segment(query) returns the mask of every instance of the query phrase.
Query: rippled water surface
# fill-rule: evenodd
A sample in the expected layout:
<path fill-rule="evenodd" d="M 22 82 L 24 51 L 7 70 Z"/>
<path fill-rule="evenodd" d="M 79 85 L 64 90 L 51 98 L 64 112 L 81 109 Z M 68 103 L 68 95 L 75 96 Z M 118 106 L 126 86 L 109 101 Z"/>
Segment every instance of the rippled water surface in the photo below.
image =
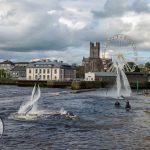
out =
<path fill-rule="evenodd" d="M 5 128 L 3 136 L 0 140 L 0 150 L 78 150 L 82 149 L 89 150 L 110 150 L 114 149 L 119 150 L 150 150 L 150 113 L 143 113 L 144 108 L 150 107 L 150 98 L 142 96 L 134 96 L 130 98 L 130 103 L 132 107 L 132 111 L 126 112 L 124 108 L 125 104 L 124 100 L 121 101 L 121 105 L 122 107 L 118 109 L 114 108 L 114 104 L 115 100 L 110 97 L 106 97 L 102 96 L 104 91 L 100 90 L 92 92 L 73 94 L 72 93 L 59 95 L 60 96 L 51 96 L 50 92 L 66 91 L 66 89 L 55 89 L 41 88 L 42 94 L 38 104 L 40 110 L 59 111 L 62 107 L 66 110 L 71 111 L 78 116 L 79 116 L 79 120 L 73 120 L 58 116 L 51 116 L 47 118 L 42 118 L 37 120 L 31 121 L 14 120 L 9 117 L 12 113 L 17 112 L 22 102 L 28 100 L 31 94 L 32 88 L 33 87 L 2 86 L 1 84 L 0 89 L 0 115 L 4 122 Z"/>

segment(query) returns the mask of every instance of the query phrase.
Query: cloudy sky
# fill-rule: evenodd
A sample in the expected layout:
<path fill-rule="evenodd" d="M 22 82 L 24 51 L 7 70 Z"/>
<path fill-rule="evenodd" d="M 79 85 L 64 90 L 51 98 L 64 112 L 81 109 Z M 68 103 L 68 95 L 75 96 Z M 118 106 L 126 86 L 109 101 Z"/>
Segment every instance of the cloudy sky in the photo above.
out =
<path fill-rule="evenodd" d="M 101 43 L 101 51 L 103 51 L 105 47 L 106 39 L 116 34 L 126 34 L 135 42 L 140 61 L 145 61 L 149 59 L 150 53 L 150 0 L 0 0 L 0 61 L 8 59 L 15 61 L 28 61 L 34 58 L 46 58 L 62 60 L 66 62 L 75 63 L 81 63 L 83 56 L 88 57 L 89 53 L 89 42 L 100 41 Z"/>

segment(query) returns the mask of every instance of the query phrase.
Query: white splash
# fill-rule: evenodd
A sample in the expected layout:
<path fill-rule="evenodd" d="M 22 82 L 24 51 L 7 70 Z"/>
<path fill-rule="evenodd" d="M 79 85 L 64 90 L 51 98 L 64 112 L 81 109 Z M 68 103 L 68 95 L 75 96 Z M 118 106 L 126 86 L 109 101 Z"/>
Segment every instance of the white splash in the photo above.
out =
<path fill-rule="evenodd" d="M 39 85 L 34 84 L 36 85 L 34 86 L 30 100 L 25 103 L 22 104 L 18 112 L 19 113 L 23 113 L 21 114 L 25 113 L 23 114 L 32 113 L 36 113 L 38 110 L 37 106 L 37 102 L 41 96 L 41 93 Z"/>
<path fill-rule="evenodd" d="M 63 106 L 60 111 L 60 115 L 64 115 L 68 112 L 65 110 L 64 110 Z"/>
<path fill-rule="evenodd" d="M 4 128 L 3 122 L 1 118 L 0 119 L 0 138 L 2 136 Z"/>
<path fill-rule="evenodd" d="M 131 92 L 132 93 L 130 85 L 127 77 L 124 71 L 124 66 L 126 65 L 124 59 L 123 55 L 119 55 L 115 58 L 117 59 L 113 62 L 113 67 L 116 72 L 116 84 L 108 93 L 108 97 L 109 95 L 114 97 L 116 98 L 120 98 L 122 96 L 127 96 L 125 97 L 131 96 Z"/>

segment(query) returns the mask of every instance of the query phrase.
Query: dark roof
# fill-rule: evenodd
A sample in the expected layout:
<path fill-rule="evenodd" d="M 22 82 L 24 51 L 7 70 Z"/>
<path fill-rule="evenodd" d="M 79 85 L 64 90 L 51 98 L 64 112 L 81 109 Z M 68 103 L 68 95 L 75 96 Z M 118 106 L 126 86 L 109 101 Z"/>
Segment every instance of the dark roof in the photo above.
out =
<path fill-rule="evenodd" d="M 72 66 L 66 63 L 60 62 L 53 61 L 55 62 L 53 62 L 49 61 L 47 62 L 36 62 L 31 64 L 26 67 L 30 68 L 34 67 L 37 68 L 46 67 L 50 67 L 63 68 L 72 68 Z"/>
<path fill-rule="evenodd" d="M 29 64 L 29 62 L 14 62 L 14 64 Z"/>
<path fill-rule="evenodd" d="M 104 77 L 115 77 L 116 75 L 116 73 L 112 72 L 89 72 L 86 74 L 91 73 L 95 74 L 95 76 Z"/>
<path fill-rule="evenodd" d="M 102 76 L 107 77 L 112 76 L 116 76 L 116 73 L 112 72 L 95 72 L 95 75 L 98 76 Z"/>
<path fill-rule="evenodd" d="M 8 60 L 5 61 L 1 62 L 0 63 L 1 64 L 9 64 L 14 65 L 14 63 Z"/>
<path fill-rule="evenodd" d="M 22 66 L 16 66 L 12 69 L 10 70 L 12 71 L 26 71 L 26 67 Z"/>

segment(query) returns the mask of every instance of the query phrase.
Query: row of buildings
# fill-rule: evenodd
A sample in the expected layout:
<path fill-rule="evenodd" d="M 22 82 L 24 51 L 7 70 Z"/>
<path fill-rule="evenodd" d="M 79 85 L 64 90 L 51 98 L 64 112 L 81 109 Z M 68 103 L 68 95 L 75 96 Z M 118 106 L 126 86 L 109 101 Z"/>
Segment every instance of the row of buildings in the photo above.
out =
<path fill-rule="evenodd" d="M 5 70 L 5 76 L 10 78 L 17 79 L 36 80 L 72 80 L 76 79 L 76 68 L 73 66 L 63 62 L 55 60 L 56 61 L 51 61 L 47 59 L 43 59 L 39 60 L 34 60 L 31 62 L 12 62 L 8 60 L 1 62 L 0 63 L 0 70 Z M 102 58 L 100 58 L 100 43 L 98 42 L 94 43 L 90 42 L 90 55 L 88 58 L 84 58 L 83 56 L 82 64 L 84 69 L 84 73 L 93 72 L 103 72 L 106 70 L 105 66 L 103 62 L 104 62 Z M 3 78 L 4 74 L 0 72 L 0 78 Z M 87 79 L 86 77 L 85 80 Z"/>
<path fill-rule="evenodd" d="M 63 62 L 55 60 L 56 61 L 51 61 L 47 59 L 42 59 L 40 60 L 34 60 L 31 62 L 14 62 L 8 61 L 0 62 L 0 69 L 1 69 L 5 70 L 6 74 L 6 76 L 15 79 L 34 80 L 62 80 L 60 81 L 69 80 L 75 80 L 76 78 L 76 68 L 73 66 Z M 84 74 L 85 72 L 85 78 L 83 79 L 87 81 L 102 80 L 102 78 L 109 78 L 109 79 L 114 77 L 114 74 L 106 73 L 108 66 L 111 62 L 111 59 L 104 59 L 100 58 L 100 43 L 98 42 L 94 43 L 90 42 L 90 54 L 88 58 L 83 57 L 82 63 L 83 69 Z M 3 78 L 3 73 L 2 75 L 0 71 L 0 78 Z M 94 76 L 94 72 L 97 77 L 95 79 Z"/>
<path fill-rule="evenodd" d="M 76 71 L 74 67 L 68 64 L 61 61 L 56 61 L 58 60 L 53 61 L 47 60 L 41 60 L 34 62 L 14 62 L 16 63 L 7 60 L 0 63 L 0 68 L 1 70 L 5 70 L 6 74 L 7 77 L 15 79 L 19 79 L 34 80 L 56 80 L 54 81 L 62 80 L 60 81 L 69 80 L 74 80 L 76 77 Z M 4 74 L 0 74 L 1 79 L 3 75 Z"/>
<path fill-rule="evenodd" d="M 60 61 L 54 60 L 56 61 L 51 61 L 48 59 L 42 59 L 38 60 L 34 60 L 31 62 L 12 62 L 7 60 L 2 62 L 0 62 L 0 78 L 4 78 L 4 74 L 1 70 L 5 70 L 5 77 L 8 78 L 28 80 L 41 80 L 45 81 L 49 80 L 56 81 L 76 80 L 76 67 Z M 117 77 L 115 73 L 107 72 L 107 70 L 110 66 L 112 64 L 112 60 L 110 59 L 106 59 L 100 58 L 100 43 L 98 42 L 94 43 L 90 42 L 90 54 L 88 58 L 83 57 L 82 64 L 82 69 L 84 73 L 85 77 L 84 78 L 85 81 L 93 81 L 97 80 L 102 81 L 102 80 L 109 81 L 113 80 Z M 141 78 L 141 75 L 143 78 L 144 74 L 135 73 L 131 73 L 127 75 L 130 76 L 135 76 L 135 75 Z M 147 81 L 147 77 L 145 77 L 146 79 Z"/>

